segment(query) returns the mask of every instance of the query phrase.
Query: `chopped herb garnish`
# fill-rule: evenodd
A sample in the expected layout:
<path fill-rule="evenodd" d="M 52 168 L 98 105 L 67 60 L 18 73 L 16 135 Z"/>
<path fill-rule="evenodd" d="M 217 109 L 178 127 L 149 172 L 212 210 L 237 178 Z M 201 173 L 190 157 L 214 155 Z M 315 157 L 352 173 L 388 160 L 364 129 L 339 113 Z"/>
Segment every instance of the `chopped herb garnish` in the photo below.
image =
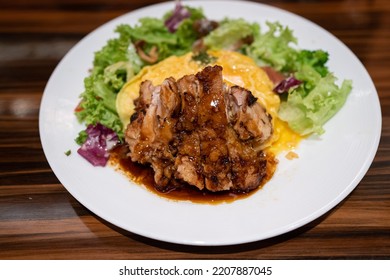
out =
<path fill-rule="evenodd" d="M 71 155 L 71 150 L 69 150 L 65 152 L 66 157 L 67 156 Z"/>
<path fill-rule="evenodd" d="M 87 132 L 85 130 L 81 130 L 83 131 L 80 131 L 78 136 L 75 140 L 75 141 L 78 145 L 82 145 L 86 140 L 88 136 Z"/>
<path fill-rule="evenodd" d="M 206 65 L 212 63 L 216 61 L 216 57 L 210 55 L 205 51 L 200 51 L 192 56 L 192 60 L 193 60 L 203 65 Z"/>

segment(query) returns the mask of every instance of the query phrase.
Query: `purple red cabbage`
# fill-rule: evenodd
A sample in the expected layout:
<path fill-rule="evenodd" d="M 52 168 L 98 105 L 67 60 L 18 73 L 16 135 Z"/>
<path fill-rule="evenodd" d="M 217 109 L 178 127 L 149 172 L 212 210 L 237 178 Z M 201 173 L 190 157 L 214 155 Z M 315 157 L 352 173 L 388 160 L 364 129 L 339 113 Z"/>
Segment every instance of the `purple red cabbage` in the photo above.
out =
<path fill-rule="evenodd" d="M 90 125 L 86 128 L 87 138 L 86 140 L 77 151 L 77 152 L 93 165 L 96 166 L 103 166 L 103 167 L 107 164 L 109 157 L 109 151 L 119 143 L 119 138 L 117 134 L 111 129 L 106 127 L 99 123 L 95 125 Z"/>
<path fill-rule="evenodd" d="M 188 9 L 181 4 L 181 1 L 176 1 L 175 9 L 170 17 L 166 19 L 165 24 L 165 25 L 171 33 L 174 33 L 178 28 L 181 22 L 185 19 L 190 17 L 191 15 Z"/>
<path fill-rule="evenodd" d="M 274 89 L 274 93 L 275 92 L 279 94 L 287 93 L 290 89 L 298 87 L 302 82 L 294 77 L 295 76 L 290 76 L 280 82 Z"/>

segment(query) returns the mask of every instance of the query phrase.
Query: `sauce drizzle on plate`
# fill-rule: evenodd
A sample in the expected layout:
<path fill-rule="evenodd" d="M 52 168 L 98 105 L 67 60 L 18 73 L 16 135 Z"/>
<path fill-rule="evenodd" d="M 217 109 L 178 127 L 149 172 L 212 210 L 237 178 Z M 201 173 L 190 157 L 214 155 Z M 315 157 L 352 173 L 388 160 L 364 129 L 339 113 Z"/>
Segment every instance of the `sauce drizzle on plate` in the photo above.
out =
<path fill-rule="evenodd" d="M 130 158 L 126 156 L 128 152 L 128 147 L 123 144 L 117 146 L 111 151 L 110 164 L 132 181 L 147 188 L 151 192 L 165 198 L 175 201 L 190 201 L 195 203 L 210 204 L 230 203 L 237 200 L 246 198 L 252 195 L 262 188 L 272 177 L 277 165 L 277 161 L 272 154 L 267 154 L 268 162 L 265 176 L 262 181 L 260 186 L 256 189 L 247 193 L 238 193 L 230 191 L 217 192 L 203 191 L 187 184 L 172 187 L 169 191 L 161 192 L 156 185 L 153 178 L 154 176 L 152 167 L 143 165 L 133 162 Z"/>

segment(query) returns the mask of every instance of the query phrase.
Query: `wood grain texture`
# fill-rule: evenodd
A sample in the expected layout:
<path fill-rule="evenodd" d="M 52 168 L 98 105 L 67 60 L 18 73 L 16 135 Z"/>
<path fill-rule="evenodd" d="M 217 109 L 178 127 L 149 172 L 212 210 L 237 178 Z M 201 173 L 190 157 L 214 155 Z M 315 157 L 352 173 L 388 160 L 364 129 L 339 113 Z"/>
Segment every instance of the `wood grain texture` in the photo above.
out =
<path fill-rule="evenodd" d="M 370 169 L 356 189 L 341 203 L 330 212 L 309 224 L 287 234 L 259 242 L 233 246 L 211 247 L 197 247 L 176 245 L 148 239 L 122 230 L 97 217 L 75 200 L 58 181 L 47 162 L 40 143 L 38 124 L 39 107 L 43 91 L 51 72 L 69 49 L 88 33 L 110 19 L 140 7 L 163 1 L 85 0 L 81 1 L 71 0 L 14 0 L 0 2 L 0 259 L 236 259 L 390 259 L 390 253 L 390 41 L 390 2 L 386 0 L 280 1 L 256 1 L 285 9 L 302 16 L 322 26 L 343 41 L 358 57 L 366 67 L 376 86 L 381 104 L 383 119 L 383 129 L 379 149 Z"/>

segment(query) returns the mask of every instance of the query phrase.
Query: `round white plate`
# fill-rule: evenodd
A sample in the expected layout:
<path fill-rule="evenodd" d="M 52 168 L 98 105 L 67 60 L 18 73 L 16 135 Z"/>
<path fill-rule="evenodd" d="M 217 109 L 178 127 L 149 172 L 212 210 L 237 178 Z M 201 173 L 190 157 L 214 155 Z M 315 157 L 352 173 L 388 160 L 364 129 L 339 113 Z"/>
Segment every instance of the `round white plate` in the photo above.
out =
<path fill-rule="evenodd" d="M 136 24 L 138 19 L 145 16 L 160 17 L 175 6 L 173 2 L 154 5 L 126 14 L 107 23 L 88 35 L 70 50 L 54 71 L 45 89 L 40 109 L 40 135 L 45 154 L 52 169 L 65 188 L 82 204 L 97 215 L 109 222 L 128 231 L 154 239 L 181 244 L 198 245 L 229 245 L 261 240 L 285 233 L 308 223 L 321 216 L 339 203 L 356 187 L 367 171 L 374 158 L 379 142 L 381 130 L 381 115 L 377 92 L 369 75 L 355 55 L 341 42 L 322 28 L 296 15 L 270 6 L 242 1 L 187 1 L 187 5 L 202 8 L 209 19 L 221 19 L 227 16 L 234 18 L 242 17 L 251 22 L 258 21 L 263 27 L 265 20 L 278 21 L 294 30 L 300 48 L 327 50 L 330 55 L 329 67 L 340 80 L 353 79 L 353 89 L 345 105 L 339 113 L 325 125 L 326 133 L 319 137 L 312 137 L 302 142 L 297 151 L 299 158 L 290 161 L 280 156 L 280 163 L 272 180 L 250 197 L 230 203 L 213 205 L 168 200 L 150 192 L 143 187 L 130 182 L 126 177 L 111 168 L 94 167 L 78 155 L 74 140 L 80 130 L 85 128 L 76 121 L 73 111 L 79 100 L 79 95 L 83 90 L 83 81 L 92 65 L 94 52 L 100 49 L 108 39 L 115 37 L 114 28 L 121 23 Z M 69 149 L 73 152 L 70 156 L 63 155 Z"/>

